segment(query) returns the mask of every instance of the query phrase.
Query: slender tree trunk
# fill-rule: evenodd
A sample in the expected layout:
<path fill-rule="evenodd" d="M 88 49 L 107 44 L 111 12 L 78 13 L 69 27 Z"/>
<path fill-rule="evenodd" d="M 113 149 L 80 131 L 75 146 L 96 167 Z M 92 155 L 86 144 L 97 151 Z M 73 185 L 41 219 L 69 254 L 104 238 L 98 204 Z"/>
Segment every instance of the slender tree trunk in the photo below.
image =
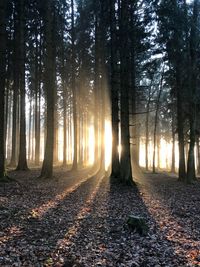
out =
<path fill-rule="evenodd" d="M 189 116 L 190 124 L 190 143 L 188 156 L 187 169 L 187 182 L 190 183 L 191 181 L 196 179 L 195 168 L 195 158 L 194 154 L 196 133 L 196 97 L 197 77 L 198 75 L 196 69 L 197 71 L 197 52 L 196 52 L 198 48 L 197 45 L 197 41 L 199 37 L 197 35 L 198 20 L 199 16 L 199 11 L 200 7 L 199 0 L 195 0 L 193 6 L 193 11 L 192 26 L 190 38 L 190 91 L 190 97 L 189 101 L 190 111 L 190 118 Z"/>
<path fill-rule="evenodd" d="M 160 163 L 160 135 L 159 130 L 158 128 L 157 135 L 157 139 L 156 137 L 157 141 L 156 139 L 157 154 L 157 164 L 158 170 L 159 170 L 161 166 Z"/>
<path fill-rule="evenodd" d="M 99 109 L 100 83 L 100 79 L 99 75 L 100 71 L 100 47 L 99 40 L 100 42 L 99 22 L 98 5 L 95 5 L 95 13 L 96 11 L 95 18 L 95 74 L 94 81 L 95 79 L 94 90 L 94 98 L 95 102 L 94 111 L 94 117 L 95 115 L 94 121 L 95 141 L 95 156 L 94 165 L 97 166 L 99 165 L 99 119 L 100 113 Z"/>
<path fill-rule="evenodd" d="M 5 18 L 6 2 L 8 2 L 4 0 L 0 0 L 0 50 L 0 121 L 1 119 L 0 128 L 0 179 L 4 178 L 5 176 L 5 159 L 4 132 L 4 102 L 5 86 L 6 66 L 6 25 Z"/>
<path fill-rule="evenodd" d="M 118 77 L 117 70 L 118 72 L 117 65 L 117 53 L 116 40 L 117 42 L 116 29 L 115 5 L 116 1 L 114 0 L 110 0 L 110 26 L 111 42 L 110 46 L 111 50 L 111 100 L 112 125 L 112 153 L 111 168 L 112 172 L 111 173 L 111 177 L 120 179 L 120 172 L 119 153 L 118 149 L 119 143 L 119 103 L 118 105 L 119 99 Z"/>
<path fill-rule="evenodd" d="M 185 181 L 186 176 L 185 161 L 185 155 L 184 140 L 183 123 L 183 118 L 182 99 L 180 89 L 181 88 L 177 89 L 177 124 L 179 148 L 179 180 Z"/>
<path fill-rule="evenodd" d="M 102 75 L 100 88 L 101 96 L 101 125 L 100 130 L 101 128 L 101 164 L 100 168 L 104 173 L 105 169 L 105 90 L 106 86 L 105 81 L 105 73 L 103 70 Z M 106 63 L 102 62 L 104 66 L 104 64 Z M 103 69 L 103 66 L 102 67 Z"/>
<path fill-rule="evenodd" d="M 13 102 L 12 119 L 12 142 L 11 159 L 9 165 L 11 167 L 16 167 L 16 145 L 17 131 L 17 127 L 16 122 L 17 124 L 17 118 L 18 102 L 18 96 L 19 80 L 16 76 L 16 69 L 15 71 L 16 65 L 14 64 L 14 74 L 13 91 Z"/>
<path fill-rule="evenodd" d="M 135 69 L 136 61 L 136 48 L 135 50 L 136 44 L 135 21 L 134 20 L 135 5 L 134 1 L 130 1 L 130 18 L 129 29 L 130 47 L 131 45 L 130 52 L 130 88 L 131 86 L 130 95 L 131 105 L 132 121 L 132 126 L 131 137 L 133 145 L 132 147 L 133 157 L 134 162 L 138 167 L 139 165 L 139 144 L 140 140 L 139 135 L 139 127 L 138 120 L 136 112 L 136 67 Z"/>
<path fill-rule="evenodd" d="M 67 151 L 67 122 L 66 111 L 67 113 L 66 106 L 66 88 L 63 80 L 63 167 L 66 167 L 67 165 L 67 159 L 66 155 Z"/>
<path fill-rule="evenodd" d="M 9 165 L 11 167 L 16 167 L 16 162 L 17 148 L 16 144 L 17 140 L 17 119 L 18 115 L 19 97 L 19 64 L 18 60 L 19 48 L 19 27 L 17 18 L 16 9 L 14 11 L 14 32 L 13 36 L 14 40 L 13 39 L 14 44 L 13 59 L 13 87 L 12 85 L 13 92 L 12 111 L 12 142 L 11 159 Z"/>
<path fill-rule="evenodd" d="M 57 92 L 55 92 L 55 103 L 54 118 L 54 154 L 53 152 L 54 156 L 54 163 L 57 164 L 58 162 L 58 118 L 57 103 Z"/>
<path fill-rule="evenodd" d="M 41 85 L 42 61 L 42 42 L 40 37 L 39 46 L 39 52 L 38 50 L 39 56 L 39 62 L 37 67 L 38 69 L 38 76 L 37 99 L 38 106 L 37 111 L 36 127 L 35 134 L 35 165 L 37 165 L 37 167 L 40 163 L 40 153 L 41 133 L 40 117 L 41 115 Z M 40 28 L 41 30 L 41 26 L 40 24 Z"/>
<path fill-rule="evenodd" d="M 200 147 L 199 140 L 199 136 L 198 134 L 196 138 L 196 142 L 197 156 L 197 173 L 200 174 Z"/>
<path fill-rule="evenodd" d="M 65 62 L 64 41 L 64 24 L 63 22 L 61 26 L 62 30 L 62 44 L 61 49 L 62 65 L 61 76 L 62 82 L 63 100 L 63 167 L 66 167 L 67 165 L 67 102 L 66 104 L 67 98 L 67 92 L 65 76 L 66 75 L 65 70 Z M 63 15 L 64 16 L 65 16 L 64 12 Z"/>
<path fill-rule="evenodd" d="M 19 155 L 18 164 L 16 170 L 27 170 L 28 168 L 27 164 L 26 151 L 26 125 L 25 108 L 26 104 L 25 99 L 25 24 L 24 11 L 25 9 L 24 4 L 25 4 L 24 0 L 20 0 L 19 3 L 19 21 L 20 41 L 20 130 L 19 151 Z"/>
<path fill-rule="evenodd" d="M 160 83 L 160 87 L 159 89 L 157 101 L 156 106 L 155 120 L 154 124 L 154 128 L 153 143 L 153 173 L 157 172 L 156 171 L 155 163 L 156 147 L 157 133 L 158 123 L 158 119 L 160 104 L 160 100 L 163 87 L 163 74 L 165 73 L 160 74 L 162 75 Z"/>
<path fill-rule="evenodd" d="M 175 127 L 174 116 L 172 113 L 172 157 L 171 168 L 171 172 L 174 173 L 175 173 Z"/>
<path fill-rule="evenodd" d="M 11 115 L 9 111 L 11 111 L 11 99 L 12 99 L 11 95 L 12 95 L 10 91 L 10 64 L 10 54 L 8 57 L 7 64 L 8 66 L 6 72 L 5 92 L 5 105 L 4 110 L 5 108 L 4 117 L 4 144 L 5 148 L 4 148 L 6 160 L 7 162 L 8 160 L 9 153 L 8 148 L 10 146 L 6 145 L 10 143 L 10 141 L 8 138 L 10 134 L 10 123 Z"/>
<path fill-rule="evenodd" d="M 39 69 L 41 63 L 39 62 L 38 64 L 38 55 L 42 52 L 38 50 L 42 48 L 41 47 L 38 43 L 38 30 L 36 30 L 35 37 L 36 46 L 35 57 L 35 165 L 38 166 L 39 164 L 40 145 L 40 131 L 39 133 L 40 125 L 40 111 L 39 113 L 40 105 L 40 100 L 39 96 L 40 86 L 40 74 L 39 74 L 41 70 Z"/>
<path fill-rule="evenodd" d="M 75 35 L 74 16 L 74 0 L 71 0 L 71 30 L 72 54 L 71 73 L 71 82 L 73 98 L 73 123 L 74 127 L 73 136 L 74 141 L 73 152 L 73 164 L 72 168 L 73 170 L 77 170 L 78 166 L 78 159 L 77 140 L 78 142 L 77 135 L 77 122 L 78 124 L 77 117 L 77 95 L 76 90 L 75 71 Z"/>
<path fill-rule="evenodd" d="M 106 38 L 105 40 L 106 33 L 105 18 L 105 14 L 106 6 L 104 1 L 103 0 L 100 4 L 100 20 L 99 24 L 100 30 L 100 105 L 101 109 L 100 120 L 101 143 L 101 162 L 100 169 L 105 172 L 105 103 L 106 99 L 105 95 L 106 91 L 106 77 L 106 59 L 105 50 Z"/>
<path fill-rule="evenodd" d="M 28 159 L 30 163 L 31 159 L 31 153 L 32 147 L 31 143 L 32 137 L 32 95 L 30 96 L 30 100 L 29 104 L 30 102 L 29 109 L 29 129 L 28 133 L 29 131 L 28 144 Z"/>
<path fill-rule="evenodd" d="M 148 171 L 149 167 L 149 154 L 148 156 L 149 152 L 149 113 L 150 109 L 151 93 L 151 84 L 149 90 L 148 94 L 148 98 L 146 112 L 145 130 L 146 137 L 145 138 L 145 161 L 146 171 Z"/>
<path fill-rule="evenodd" d="M 45 151 L 42 169 L 40 177 L 49 178 L 53 177 L 53 161 L 54 139 L 54 122 L 55 96 L 54 89 L 55 91 L 55 55 L 53 47 L 53 34 L 53 25 L 54 27 L 53 18 L 53 0 L 49 1 L 45 0 L 45 40 L 46 44 L 45 67 L 45 88 L 47 96 L 47 121 L 46 119 L 47 127 L 47 131 Z"/>
<path fill-rule="evenodd" d="M 121 108 L 120 112 L 121 118 L 121 145 L 122 147 L 120 163 L 120 174 L 122 182 L 129 184 L 133 184 L 132 175 L 131 159 L 130 150 L 130 142 L 129 119 L 129 86 L 130 88 L 129 79 L 129 41 L 128 34 L 127 30 L 129 22 L 128 17 L 129 19 L 129 13 L 128 9 L 129 5 L 127 0 L 121 2 L 121 9 L 120 14 L 121 12 L 120 23 L 120 59 L 121 63 L 120 78 L 121 82 L 120 98 Z"/>

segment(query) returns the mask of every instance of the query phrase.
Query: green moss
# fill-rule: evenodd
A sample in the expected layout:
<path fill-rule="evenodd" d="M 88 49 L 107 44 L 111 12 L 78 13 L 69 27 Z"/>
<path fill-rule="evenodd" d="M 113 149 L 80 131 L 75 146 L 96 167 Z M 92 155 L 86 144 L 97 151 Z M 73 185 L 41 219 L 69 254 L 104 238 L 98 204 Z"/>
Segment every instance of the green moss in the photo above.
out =
<path fill-rule="evenodd" d="M 149 229 L 147 224 L 145 218 L 137 216 L 131 215 L 130 215 L 127 220 L 127 223 L 130 229 L 137 232 L 141 235 L 147 235 Z"/>

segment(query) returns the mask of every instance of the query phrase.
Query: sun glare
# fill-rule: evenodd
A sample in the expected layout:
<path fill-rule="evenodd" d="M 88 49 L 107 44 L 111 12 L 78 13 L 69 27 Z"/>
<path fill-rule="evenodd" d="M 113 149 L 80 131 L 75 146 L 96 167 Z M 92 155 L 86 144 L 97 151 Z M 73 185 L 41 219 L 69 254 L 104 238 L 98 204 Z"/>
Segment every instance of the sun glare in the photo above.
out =
<path fill-rule="evenodd" d="M 162 138 L 161 137 L 159 150 L 159 152 L 157 147 L 156 149 L 156 157 L 155 159 L 156 163 L 156 167 L 158 167 L 158 166 L 162 169 L 170 169 L 171 165 L 172 149 L 172 143 L 168 143 L 167 141 Z M 142 142 L 140 142 L 140 147 L 139 162 L 140 166 L 145 167 L 145 140 L 142 140 Z M 148 153 L 148 158 L 149 166 L 152 166 L 153 162 L 153 142 L 151 141 L 149 142 Z M 175 161 L 175 167 L 178 168 L 178 144 L 176 141 L 175 148 L 175 156 L 176 154 Z M 159 165 L 158 162 L 158 155 L 159 157 Z"/>

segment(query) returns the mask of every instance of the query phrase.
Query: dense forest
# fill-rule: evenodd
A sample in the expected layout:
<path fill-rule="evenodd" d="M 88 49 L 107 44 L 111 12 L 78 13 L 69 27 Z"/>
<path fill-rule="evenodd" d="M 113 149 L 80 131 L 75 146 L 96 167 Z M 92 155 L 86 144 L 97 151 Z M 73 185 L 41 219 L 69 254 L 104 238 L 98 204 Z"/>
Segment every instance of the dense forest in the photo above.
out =
<path fill-rule="evenodd" d="M 16 224 L 21 230 L 24 222 L 16 223 L 20 216 L 11 214 L 10 207 L 18 202 L 17 191 L 23 190 L 23 202 L 27 196 L 30 207 L 26 211 L 29 222 L 43 216 L 47 208 L 38 195 L 48 195 L 46 205 L 51 209 L 65 198 L 67 194 L 82 187 L 89 177 L 93 177 L 95 188 L 88 199 L 78 195 L 69 206 L 76 210 L 75 202 L 82 201 L 86 209 L 81 216 L 87 219 L 90 204 L 98 193 L 103 178 L 105 190 L 109 187 L 110 213 L 121 218 L 129 215 L 128 223 L 138 235 L 146 233 L 146 226 L 161 222 L 146 219 L 144 213 L 153 205 L 143 190 L 151 189 L 151 197 L 160 191 L 162 202 L 167 201 L 170 207 L 174 205 L 183 212 L 199 205 L 190 202 L 194 193 L 194 199 L 199 199 L 200 145 L 200 0 L 194 0 L 34 0 L 0 0 L 0 216 L 10 216 L 1 219 L 0 238 L 0 266 L 170 266 L 199 266 L 200 243 L 196 244 L 196 254 L 187 256 L 188 261 L 165 261 L 171 257 L 164 253 L 165 260 L 158 262 L 138 259 L 132 255 L 130 263 L 126 258 L 120 263 L 111 255 L 112 260 L 99 263 L 91 260 L 82 265 L 72 257 L 68 263 L 60 261 L 52 254 L 39 262 L 38 257 L 29 261 L 20 259 L 13 265 L 16 260 L 7 260 L 1 254 L 1 234 L 6 229 L 6 240 L 10 238 L 8 232 Z M 135 212 L 145 218 L 130 215 L 137 206 L 137 201 L 142 211 Z M 35 210 L 32 202 L 42 207 L 45 211 Z M 29 200 L 33 189 L 35 200 Z M 99 199 L 105 202 L 103 190 Z M 14 220 L 12 227 L 7 225 L 9 220 Z M 129 230 L 125 229 L 121 234 L 127 236 Z M 169 213 L 163 213 L 162 208 L 158 212 L 164 216 Z M 152 219 L 157 213 L 150 212 Z M 186 203 L 184 207 L 180 207 L 184 202 L 184 195 Z M 140 193 L 144 197 L 138 201 Z M 143 182 L 146 189 L 140 187 Z M 119 204 L 114 205 L 111 200 Z M 117 207 L 124 204 L 124 208 Z"/>
<path fill-rule="evenodd" d="M 1 112 L 1 159 L 5 158 L 7 166 L 15 167 L 19 170 L 24 170 L 33 165 L 39 166 L 43 160 L 41 177 L 52 177 L 53 164 L 69 165 L 74 169 L 90 164 L 94 164 L 103 169 L 111 164 L 112 176 L 127 182 L 132 180 L 131 159 L 138 165 L 141 161 L 148 171 L 149 167 L 155 172 L 156 168 L 163 167 L 173 172 L 178 169 L 179 179 L 189 182 L 195 179 L 195 169 L 199 171 L 199 129 L 198 114 L 199 110 L 198 69 L 198 46 L 200 34 L 199 25 L 199 1 L 188 3 L 184 1 L 133 1 L 112 1 L 2 1 L 1 30 L 1 91 L 2 95 Z M 171 154 L 161 166 L 161 155 L 167 150 Z M 1 161 L 1 178 L 5 175 L 3 159 Z M 112 160 L 109 160 L 109 147 L 112 139 Z"/>

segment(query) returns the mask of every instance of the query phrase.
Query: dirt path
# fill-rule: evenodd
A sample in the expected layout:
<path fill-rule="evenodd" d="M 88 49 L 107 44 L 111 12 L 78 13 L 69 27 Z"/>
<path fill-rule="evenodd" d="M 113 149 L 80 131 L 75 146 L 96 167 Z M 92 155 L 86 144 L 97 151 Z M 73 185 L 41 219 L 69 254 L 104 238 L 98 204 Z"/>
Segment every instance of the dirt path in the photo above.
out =
<path fill-rule="evenodd" d="M 37 171 L 30 172 L 25 174 L 12 174 L 20 183 L 8 184 L 4 187 L 0 187 L 0 266 L 15 266 L 40 267 L 44 266 L 87 267 L 105 266 L 116 267 L 133 267 L 142 266 L 162 267 L 200 266 L 199 249 L 199 219 L 200 183 L 187 187 L 177 182 L 175 178 L 165 174 L 153 175 L 143 175 L 139 170 L 136 172 L 137 188 L 132 188 L 111 184 L 108 178 L 100 174 L 91 177 L 92 173 L 84 170 L 76 174 L 57 170 L 55 179 L 50 181 L 36 180 Z M 131 214 L 144 216 L 149 226 L 149 232 L 147 236 L 141 236 L 137 233 L 129 230 L 126 225 L 127 216 Z"/>

